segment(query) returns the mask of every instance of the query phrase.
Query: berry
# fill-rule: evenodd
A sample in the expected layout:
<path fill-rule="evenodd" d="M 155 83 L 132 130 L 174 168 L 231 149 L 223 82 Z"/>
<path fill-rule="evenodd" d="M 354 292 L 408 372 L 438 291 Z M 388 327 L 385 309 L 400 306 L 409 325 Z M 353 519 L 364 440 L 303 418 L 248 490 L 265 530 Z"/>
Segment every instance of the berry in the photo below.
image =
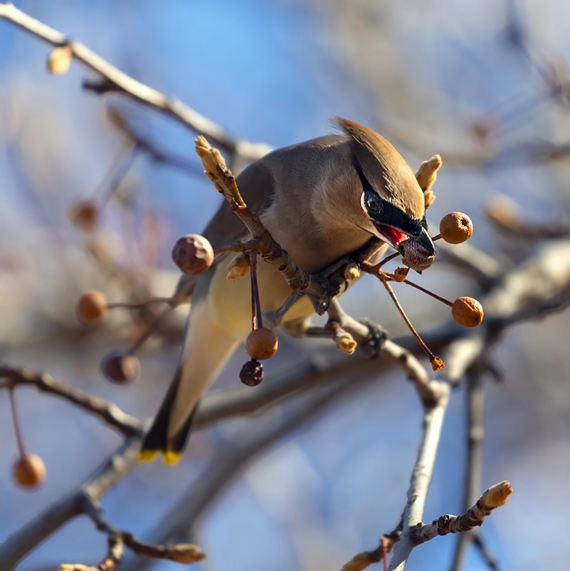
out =
<path fill-rule="evenodd" d="M 128 353 L 116 352 L 112 352 L 104 357 L 101 366 L 102 373 L 110 381 L 120 384 L 128 383 L 136 379 L 140 372 L 140 364 L 137 357 Z"/>
<path fill-rule="evenodd" d="M 76 315 L 79 321 L 84 324 L 92 324 L 98 322 L 103 316 L 108 308 L 106 295 L 98 291 L 89 291 L 80 296 L 76 303 L 75 309 Z"/>
<path fill-rule="evenodd" d="M 275 334 L 269 328 L 261 327 L 252 331 L 251 331 L 246 340 L 246 349 L 248 353 L 253 359 L 260 360 L 265 360 L 271 358 L 277 350 L 278 346 L 278 340 Z"/>
<path fill-rule="evenodd" d="M 264 378 L 263 365 L 256 360 L 252 359 L 245 363 L 242 368 L 239 375 L 242 383 L 248 386 L 256 386 L 260 384 Z"/>
<path fill-rule="evenodd" d="M 476 327 L 482 322 L 484 315 L 483 309 L 480 303 L 476 299 L 469 297 L 460 297 L 454 301 L 452 308 L 452 316 L 457 323 L 465 327 Z"/>
<path fill-rule="evenodd" d="M 34 488 L 40 486 L 46 480 L 46 470 L 45 465 L 40 456 L 33 454 L 26 454 L 18 459 L 13 466 L 13 478 L 22 488 Z"/>
<path fill-rule="evenodd" d="M 435 255 L 431 254 L 420 244 L 415 240 L 410 238 L 401 243 L 399 249 L 404 264 L 414 270 L 418 271 L 422 271 L 430 267 L 435 259 Z"/>
<path fill-rule="evenodd" d="M 91 200 L 86 200 L 82 201 L 79 201 L 73 204 L 70 209 L 69 216 L 72 223 L 78 228 L 88 232 L 94 230 L 98 223 L 99 219 L 99 210 L 97 204 Z"/>
<path fill-rule="evenodd" d="M 182 272 L 188 274 L 199 274 L 204 272 L 209 269 L 213 262 L 214 258 L 214 254 L 213 249 L 209 241 L 204 236 L 193 234 L 189 234 L 179 238 L 174 247 L 172 253 L 172 259 Z"/>
<path fill-rule="evenodd" d="M 451 212 L 443 217 L 440 222 L 440 232 L 442 239 L 446 242 L 453 244 L 458 244 L 464 242 L 470 238 L 473 232 L 473 224 L 470 218 L 466 214 L 459 212 Z"/>

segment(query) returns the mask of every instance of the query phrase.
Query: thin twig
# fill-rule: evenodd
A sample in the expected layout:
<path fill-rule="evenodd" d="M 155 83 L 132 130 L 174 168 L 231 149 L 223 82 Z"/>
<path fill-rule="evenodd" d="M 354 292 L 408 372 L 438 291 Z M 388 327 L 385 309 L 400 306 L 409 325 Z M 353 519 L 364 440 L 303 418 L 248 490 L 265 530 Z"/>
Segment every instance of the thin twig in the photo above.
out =
<path fill-rule="evenodd" d="M 82 505 L 83 512 L 91 519 L 98 530 L 108 535 L 110 540 L 113 538 L 120 538 L 120 540 L 125 546 L 136 554 L 155 559 L 162 559 L 184 564 L 191 564 L 202 560 L 205 556 L 201 549 L 195 545 L 186 543 L 160 545 L 147 543 L 140 540 L 131 533 L 117 530 L 104 516 L 99 500 L 86 495 L 83 500 Z"/>
<path fill-rule="evenodd" d="M 416 526 L 413 533 L 415 541 L 419 544 L 432 539 L 435 537 L 455 533 L 465 532 L 482 525 L 486 517 L 490 515 L 493 510 L 506 504 L 513 490 L 509 482 L 504 481 L 488 488 L 474 505 L 461 516 L 443 515 L 430 524 L 420 524 Z"/>
<path fill-rule="evenodd" d="M 25 368 L 17 368 L 0 364 L 0 388 L 7 388 L 19 386 L 34 386 L 37 390 L 61 397 L 88 412 L 100 417 L 106 423 L 126 436 L 135 436 L 143 433 L 143 423 L 137 419 L 125 413 L 115 405 L 93 396 L 84 393 L 62 382 L 54 380 L 49 374 L 42 372 L 35 372 Z"/>
<path fill-rule="evenodd" d="M 269 145 L 261 143 L 256 144 L 243 140 L 230 137 L 223 128 L 195 111 L 177 99 L 169 97 L 129 76 L 105 60 L 80 42 L 71 40 L 68 36 L 48 26 L 23 12 L 10 3 L 1 3 L 0 8 L 0 17 L 12 23 L 38 38 L 56 47 L 68 45 L 73 57 L 105 80 L 99 87 L 98 92 L 103 93 L 110 91 L 121 93 L 176 120 L 193 131 L 205 134 L 225 150 L 237 153 L 242 158 L 249 161 L 256 160 L 271 150 Z"/>
<path fill-rule="evenodd" d="M 394 548 L 389 571 L 402 571 L 409 555 L 415 544 L 410 530 L 422 521 L 422 517 L 428 490 L 432 475 L 444 418 L 449 398 L 449 385 L 441 383 L 439 389 L 439 398 L 433 406 L 425 409 L 422 425 L 423 429 L 417 457 L 414 467 L 407 496 L 407 502 L 403 512 L 403 533 Z"/>
<path fill-rule="evenodd" d="M 10 385 L 9 389 L 9 394 L 10 406 L 12 414 L 14 429 L 16 436 L 17 444 L 19 453 L 21 458 L 23 458 L 27 455 L 24 441 L 23 436 L 23 428 L 19 414 L 16 400 L 14 387 Z"/>
<path fill-rule="evenodd" d="M 237 476 L 244 467 L 266 448 L 293 430 L 297 429 L 321 411 L 344 392 L 350 384 L 342 382 L 328 383 L 289 406 L 285 415 L 280 412 L 269 416 L 260 428 L 259 424 L 248 426 L 234 435 L 232 439 L 220 447 L 210 465 L 205 472 L 209 477 L 198 477 L 182 495 L 177 504 L 156 526 L 151 536 L 161 542 L 188 538 L 190 529 L 215 498 L 219 497 L 230 481 Z M 147 568 L 146 562 L 136 566 L 137 571 Z"/>
<path fill-rule="evenodd" d="M 467 452 L 467 458 L 464 482 L 464 492 L 462 506 L 462 511 L 467 511 L 474 503 L 481 488 L 482 474 L 482 463 L 484 427 L 484 381 L 480 370 L 469 369 L 466 376 L 465 391 L 465 399 L 467 414 L 466 440 Z M 463 534 L 457 537 L 454 552 L 451 571 L 460 571 L 468 548 L 475 536 L 474 530 Z"/>

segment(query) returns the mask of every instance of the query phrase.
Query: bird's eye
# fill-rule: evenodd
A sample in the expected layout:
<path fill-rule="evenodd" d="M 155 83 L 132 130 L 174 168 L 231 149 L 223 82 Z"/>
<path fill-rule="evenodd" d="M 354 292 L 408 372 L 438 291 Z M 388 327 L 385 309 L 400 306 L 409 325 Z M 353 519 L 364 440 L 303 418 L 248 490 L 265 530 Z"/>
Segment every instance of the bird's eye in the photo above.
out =
<path fill-rule="evenodd" d="M 366 190 L 364 193 L 363 201 L 365 205 L 367 211 L 372 215 L 378 215 L 382 210 L 382 203 L 380 198 L 373 192 Z"/>

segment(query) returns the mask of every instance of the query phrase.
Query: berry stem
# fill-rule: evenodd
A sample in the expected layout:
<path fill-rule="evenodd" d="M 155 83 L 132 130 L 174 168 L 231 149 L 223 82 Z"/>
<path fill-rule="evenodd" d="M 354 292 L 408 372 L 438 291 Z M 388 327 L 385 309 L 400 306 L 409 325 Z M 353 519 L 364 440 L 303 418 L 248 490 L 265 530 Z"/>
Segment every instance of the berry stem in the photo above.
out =
<path fill-rule="evenodd" d="M 214 256 L 217 256 L 222 254 L 229 253 L 243 252 L 245 251 L 245 247 L 240 245 L 235 245 L 237 246 L 230 246 L 214 250 Z"/>
<path fill-rule="evenodd" d="M 27 456 L 26 448 L 24 444 L 23 435 L 22 425 L 17 405 L 15 398 L 15 390 L 11 387 L 9 391 L 10 402 L 15 433 L 18 447 L 21 458 L 23 458 Z"/>
<path fill-rule="evenodd" d="M 103 194 L 100 204 L 105 205 L 109 200 L 125 176 L 131 166 L 134 159 L 139 149 L 139 145 L 130 143 L 122 149 L 104 178 L 99 187 L 94 195 Z"/>
<path fill-rule="evenodd" d="M 159 303 L 172 304 L 172 298 L 168 297 L 156 297 L 143 302 L 138 303 L 124 302 L 118 302 L 108 303 L 106 307 L 109 309 L 113 309 L 122 308 L 126 309 L 133 310 L 143 309 L 150 305 L 155 303 Z"/>
<path fill-rule="evenodd" d="M 400 255 L 400 252 L 396 252 L 389 255 L 379 262 L 376 265 L 377 268 L 380 268 L 393 259 Z"/>
<path fill-rule="evenodd" d="M 257 252 L 249 252 L 251 285 L 252 307 L 252 330 L 263 327 L 261 310 L 257 277 Z"/>
<path fill-rule="evenodd" d="M 147 327 L 140 336 L 129 349 L 126 353 L 130 355 L 134 355 L 150 336 L 155 332 L 156 328 L 165 316 L 173 310 L 173 306 L 167 306 L 162 312 L 158 314 L 155 318 Z"/>
<path fill-rule="evenodd" d="M 436 241 L 442 238 L 441 234 L 438 234 L 436 235 L 432 237 L 431 236 L 432 241 Z"/>
<path fill-rule="evenodd" d="M 394 291 L 383 273 L 377 274 L 397 308 L 409 329 L 431 361 L 433 361 L 436 357 L 425 343 L 407 316 Z"/>
<path fill-rule="evenodd" d="M 445 298 L 440 296 L 413 282 L 407 279 L 402 282 L 413 287 L 434 298 L 447 305 L 450 307 L 452 307 L 454 303 Z"/>

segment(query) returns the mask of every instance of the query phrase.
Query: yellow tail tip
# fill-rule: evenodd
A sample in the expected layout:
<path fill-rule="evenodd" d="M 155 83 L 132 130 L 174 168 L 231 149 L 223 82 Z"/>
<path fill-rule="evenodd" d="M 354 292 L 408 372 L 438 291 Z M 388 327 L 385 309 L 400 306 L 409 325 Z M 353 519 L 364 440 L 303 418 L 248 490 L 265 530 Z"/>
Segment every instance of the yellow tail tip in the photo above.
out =
<path fill-rule="evenodd" d="M 180 459 L 181 453 L 170 450 L 163 451 L 159 450 L 152 450 L 144 449 L 139 452 L 138 461 L 141 462 L 150 462 L 154 461 L 157 456 L 162 452 L 164 463 L 168 465 L 173 465 L 177 464 Z"/>
<path fill-rule="evenodd" d="M 156 457 L 159 453 L 159 451 L 157 450 L 142 450 L 139 452 L 138 461 L 141 462 L 152 462 Z"/>
<path fill-rule="evenodd" d="M 170 465 L 176 465 L 180 459 L 181 454 L 179 453 L 181 452 L 177 452 L 170 450 L 168 450 L 163 452 L 163 460 L 165 464 Z"/>

